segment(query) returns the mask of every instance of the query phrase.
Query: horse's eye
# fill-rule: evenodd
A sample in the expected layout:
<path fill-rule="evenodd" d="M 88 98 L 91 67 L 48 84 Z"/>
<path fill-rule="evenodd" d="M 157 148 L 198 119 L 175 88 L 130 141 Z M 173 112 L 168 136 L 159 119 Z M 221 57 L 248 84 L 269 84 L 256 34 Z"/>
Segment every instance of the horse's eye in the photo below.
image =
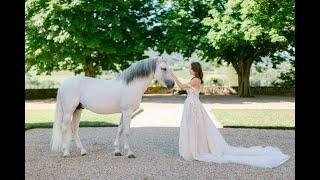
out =
<path fill-rule="evenodd" d="M 166 71 L 168 69 L 164 68 L 161 68 L 161 70 Z"/>

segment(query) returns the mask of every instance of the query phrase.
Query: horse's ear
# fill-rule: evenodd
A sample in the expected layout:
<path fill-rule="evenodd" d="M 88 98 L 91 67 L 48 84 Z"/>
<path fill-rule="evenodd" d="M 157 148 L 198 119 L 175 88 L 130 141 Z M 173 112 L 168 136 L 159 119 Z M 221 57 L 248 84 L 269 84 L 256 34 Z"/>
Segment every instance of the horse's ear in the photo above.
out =
<path fill-rule="evenodd" d="M 160 61 L 167 63 L 167 61 L 162 55 L 160 58 Z"/>
<path fill-rule="evenodd" d="M 157 65 L 161 64 L 159 63 L 163 61 L 163 57 L 161 56 L 159 56 L 157 62 L 156 61 Z"/>

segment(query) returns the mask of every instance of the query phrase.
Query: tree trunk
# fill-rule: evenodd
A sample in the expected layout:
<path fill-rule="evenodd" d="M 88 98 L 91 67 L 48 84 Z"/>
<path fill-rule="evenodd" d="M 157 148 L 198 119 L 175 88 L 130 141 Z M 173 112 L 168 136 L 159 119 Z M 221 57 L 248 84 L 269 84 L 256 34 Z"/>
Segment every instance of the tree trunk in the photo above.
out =
<path fill-rule="evenodd" d="M 238 76 L 238 95 L 241 97 L 253 97 L 250 86 L 250 74 L 251 66 L 254 60 L 248 59 L 246 60 L 245 60 L 233 63 L 232 64 L 236 71 Z"/>
<path fill-rule="evenodd" d="M 96 76 L 95 67 L 94 69 L 93 63 L 88 63 L 86 66 L 85 72 L 85 76 L 94 77 Z"/>

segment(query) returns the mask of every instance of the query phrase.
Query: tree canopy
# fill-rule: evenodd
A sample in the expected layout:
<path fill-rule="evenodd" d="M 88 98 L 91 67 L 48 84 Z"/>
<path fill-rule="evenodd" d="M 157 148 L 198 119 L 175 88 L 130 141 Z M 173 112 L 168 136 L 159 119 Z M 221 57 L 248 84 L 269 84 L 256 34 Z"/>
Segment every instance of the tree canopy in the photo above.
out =
<path fill-rule="evenodd" d="M 193 52 L 197 52 L 203 60 L 220 62 L 225 61 L 233 65 L 238 75 L 239 89 L 238 94 L 244 97 L 251 96 L 249 77 L 250 77 L 250 69 L 253 62 L 259 62 L 263 56 L 271 56 L 274 64 L 278 64 L 285 59 L 279 55 L 279 52 L 287 51 L 292 53 L 295 42 L 294 35 L 295 28 L 294 21 L 294 1 L 270 0 L 223 0 L 217 1 L 195 0 L 191 1 L 183 0 L 176 1 L 163 1 L 162 6 L 169 6 L 168 10 L 162 13 L 159 19 L 163 24 L 162 28 L 166 36 L 157 46 L 159 51 L 166 51 L 168 52 L 179 51 L 189 58 Z"/>
<path fill-rule="evenodd" d="M 129 63 L 143 58 L 143 53 L 149 47 L 153 47 L 155 42 L 153 37 L 155 32 L 152 27 L 153 23 L 154 4 L 148 0 L 140 0 L 142 1 L 130 0 L 125 1 L 119 0 L 110 1 L 104 0 L 97 1 L 93 0 L 27 0 L 25 7 L 26 11 L 25 15 L 26 27 L 26 66 L 27 70 L 33 67 L 40 73 L 49 73 L 60 70 L 69 70 L 73 71 L 77 74 L 83 72 L 89 76 L 95 76 L 101 73 L 102 70 L 110 70 L 119 71 L 129 66 Z"/>
<path fill-rule="evenodd" d="M 99 75 L 103 70 L 119 71 L 129 66 L 131 62 L 142 59 L 145 50 L 152 48 L 162 53 L 181 52 L 185 57 L 189 57 L 196 52 L 202 60 L 219 63 L 226 62 L 234 67 L 238 75 L 238 81 L 239 87 L 238 94 L 243 97 L 251 96 L 250 85 L 250 69 L 253 63 L 261 62 L 261 57 L 270 56 L 275 67 L 286 59 L 281 54 L 286 51 L 294 56 L 295 36 L 294 11 L 295 5 L 293 0 L 208 0 L 160 0 L 156 1 L 142 0 L 117 0 L 113 1 L 101 0 L 27 0 L 25 8 L 26 30 L 26 66 L 27 70 L 34 68 L 40 73 L 47 73 L 60 70 L 70 70 L 76 73 L 84 73 L 89 76 Z"/>

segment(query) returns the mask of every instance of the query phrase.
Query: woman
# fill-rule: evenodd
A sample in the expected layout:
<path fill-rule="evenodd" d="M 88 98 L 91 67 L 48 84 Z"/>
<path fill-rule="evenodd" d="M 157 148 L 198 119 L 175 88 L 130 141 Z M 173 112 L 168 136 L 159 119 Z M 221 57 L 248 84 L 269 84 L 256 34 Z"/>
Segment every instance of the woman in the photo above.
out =
<path fill-rule="evenodd" d="M 201 66 L 199 62 L 191 62 L 190 74 L 194 76 L 188 84 L 182 84 L 170 70 L 169 71 L 179 87 L 186 90 L 188 94 L 186 99 L 184 105 L 180 129 L 179 146 L 179 153 L 182 158 L 186 160 L 195 160 L 208 162 L 225 163 L 237 163 L 261 167 L 272 168 L 280 165 L 289 159 L 289 156 L 285 155 L 277 148 L 268 146 L 268 147 L 255 146 L 250 148 L 238 147 L 234 147 L 227 144 L 222 136 L 207 113 L 199 99 L 200 88 L 203 83 L 203 75 Z"/>

